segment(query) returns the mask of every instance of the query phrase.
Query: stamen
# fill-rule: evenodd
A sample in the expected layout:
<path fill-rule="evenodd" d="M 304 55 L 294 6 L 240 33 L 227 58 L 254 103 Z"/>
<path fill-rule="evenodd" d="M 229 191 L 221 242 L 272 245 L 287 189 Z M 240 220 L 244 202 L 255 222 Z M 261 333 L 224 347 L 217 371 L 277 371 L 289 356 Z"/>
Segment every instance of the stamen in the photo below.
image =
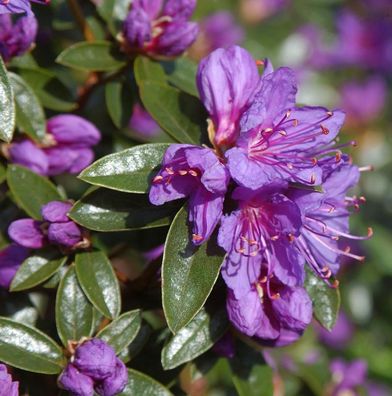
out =
<path fill-rule="evenodd" d="M 169 167 L 166 167 L 165 170 L 169 175 L 174 175 L 174 173 L 175 173 L 173 169 Z"/>
<path fill-rule="evenodd" d="M 186 175 L 188 172 L 187 170 L 179 170 L 178 173 L 182 176 Z"/>
<path fill-rule="evenodd" d="M 154 183 L 158 183 L 162 181 L 163 179 L 164 178 L 160 175 L 158 175 L 154 177 L 153 182 Z"/>
<path fill-rule="evenodd" d="M 197 234 L 192 234 L 192 240 L 195 242 L 199 242 L 204 239 L 203 238 L 201 235 Z"/>
<path fill-rule="evenodd" d="M 197 171 L 191 169 L 190 171 L 189 169 L 189 173 L 190 175 L 195 177 L 199 175 L 198 174 Z"/>
<path fill-rule="evenodd" d="M 375 168 L 371 165 L 367 165 L 369 166 L 360 167 L 359 170 L 361 172 L 373 171 L 374 169 Z"/>
<path fill-rule="evenodd" d="M 327 114 L 329 117 L 332 117 L 334 113 L 332 111 L 328 111 Z"/>
<path fill-rule="evenodd" d="M 262 60 L 256 60 L 256 65 L 259 66 L 264 66 L 265 64 L 266 63 Z"/>
<path fill-rule="evenodd" d="M 330 133 L 329 129 L 322 124 L 320 124 L 321 130 L 322 128 L 322 132 L 324 135 L 328 135 Z"/>

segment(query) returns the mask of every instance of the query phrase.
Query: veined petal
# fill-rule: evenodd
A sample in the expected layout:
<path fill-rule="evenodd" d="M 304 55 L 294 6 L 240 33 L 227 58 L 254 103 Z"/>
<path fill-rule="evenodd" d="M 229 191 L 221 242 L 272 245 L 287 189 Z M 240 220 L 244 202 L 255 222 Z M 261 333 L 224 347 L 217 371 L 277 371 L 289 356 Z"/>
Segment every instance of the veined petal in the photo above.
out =
<path fill-rule="evenodd" d="M 191 17 L 194 10 L 196 6 L 196 0 L 167 0 L 164 6 L 163 10 L 162 15 L 167 15 L 172 17 L 176 19 L 187 19 Z"/>

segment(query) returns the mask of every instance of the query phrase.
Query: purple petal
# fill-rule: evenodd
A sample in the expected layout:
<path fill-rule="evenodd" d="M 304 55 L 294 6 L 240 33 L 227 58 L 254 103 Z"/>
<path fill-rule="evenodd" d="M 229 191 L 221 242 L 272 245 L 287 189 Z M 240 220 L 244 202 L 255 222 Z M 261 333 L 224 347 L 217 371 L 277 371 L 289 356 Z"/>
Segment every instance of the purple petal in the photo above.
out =
<path fill-rule="evenodd" d="M 355 330 L 353 325 L 348 318 L 346 314 L 342 311 L 340 311 L 338 318 L 334 327 L 331 331 L 326 330 L 320 325 L 316 325 L 316 329 L 320 340 L 327 345 L 332 348 L 337 349 L 342 349 L 346 347 L 349 342 L 350 342 Z"/>
<path fill-rule="evenodd" d="M 132 115 L 130 119 L 128 127 L 135 132 L 136 132 L 143 137 L 153 137 L 159 134 L 160 131 L 160 127 L 147 111 L 143 109 L 143 107 L 138 103 L 136 103 L 133 108 Z"/>
<path fill-rule="evenodd" d="M 42 216 L 45 221 L 61 223 L 69 221 L 68 214 L 72 206 L 72 204 L 68 202 L 56 201 L 52 201 L 45 205 L 41 207 L 41 212 Z"/>
<path fill-rule="evenodd" d="M 29 255 L 29 249 L 23 247 L 15 244 L 11 244 L 5 248 L 0 251 L 0 286 L 6 289 L 8 289 L 16 273 L 20 266 L 23 262 Z"/>
<path fill-rule="evenodd" d="M 33 14 L 31 8 L 31 6 L 29 0 L 16 0 L 4 1 L 4 0 L 0 2 L 0 14 L 17 13 L 26 13 L 30 15 L 32 15 Z"/>
<path fill-rule="evenodd" d="M 144 10 L 147 14 L 150 20 L 154 20 L 155 19 L 159 16 L 160 12 L 162 9 L 163 1 L 165 0 L 134 0 L 132 3 L 132 9 L 136 9 L 134 10 L 140 9 Z"/>
<path fill-rule="evenodd" d="M 162 15 L 167 15 L 172 17 L 176 19 L 182 18 L 183 19 L 187 19 L 191 17 L 194 10 L 196 6 L 196 0 L 167 0 L 165 5 L 163 9 Z"/>
<path fill-rule="evenodd" d="M 227 358 L 233 358 L 235 355 L 235 347 L 234 338 L 231 332 L 227 331 L 222 338 L 219 339 L 212 348 L 213 352 L 220 356 Z"/>
<path fill-rule="evenodd" d="M 127 369 L 125 365 L 121 360 L 117 358 L 115 370 L 113 374 L 102 381 L 102 382 L 95 386 L 95 391 L 101 396 L 114 396 L 123 391 L 128 382 L 128 374 Z"/>
<path fill-rule="evenodd" d="M 81 241 L 82 237 L 81 230 L 73 221 L 69 221 L 65 223 L 53 223 L 49 225 L 48 230 L 48 239 L 51 243 L 60 245 L 68 247 L 74 247 L 77 243 Z"/>
<path fill-rule="evenodd" d="M 41 229 L 42 222 L 27 218 L 23 219 L 17 220 L 11 223 L 8 229 L 8 233 L 10 238 L 16 243 L 24 247 L 34 249 L 38 249 L 43 247 L 46 243 L 46 239 Z"/>
<path fill-rule="evenodd" d="M 145 43 L 151 42 L 152 36 L 152 30 L 151 21 L 147 13 L 143 9 L 137 8 L 134 5 L 133 8 L 128 14 L 123 26 L 123 33 L 126 40 L 129 45 L 135 47 L 139 48 L 143 48 Z"/>
<path fill-rule="evenodd" d="M 8 396 L 18 396 L 19 394 L 18 387 L 19 389 L 19 383 L 17 382 L 13 382 L 11 375 L 7 373 L 7 368 L 4 364 L 0 364 L 0 387 L 1 395 Z"/>
<path fill-rule="evenodd" d="M 47 157 L 44 151 L 37 147 L 32 141 L 28 140 L 24 140 L 19 143 L 14 143 L 9 147 L 10 161 L 13 163 L 18 164 L 24 166 L 37 173 L 43 175 L 47 175 L 48 173 L 49 162 Z"/>
<path fill-rule="evenodd" d="M 72 395 L 81 396 L 93 396 L 94 392 L 93 385 L 93 380 L 89 376 L 85 375 L 78 370 L 73 364 L 69 363 L 64 370 L 60 376 L 58 381 L 60 386 L 64 389 L 72 393 Z"/>

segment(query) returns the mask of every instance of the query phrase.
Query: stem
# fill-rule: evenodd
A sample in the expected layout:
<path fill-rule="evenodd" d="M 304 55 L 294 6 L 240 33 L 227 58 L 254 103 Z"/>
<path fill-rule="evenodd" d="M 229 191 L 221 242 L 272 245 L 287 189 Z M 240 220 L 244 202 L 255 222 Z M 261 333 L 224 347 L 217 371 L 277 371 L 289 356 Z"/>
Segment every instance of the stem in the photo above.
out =
<path fill-rule="evenodd" d="M 95 41 L 95 37 L 92 31 L 85 18 L 82 10 L 78 2 L 78 0 L 67 0 L 72 13 L 76 21 L 86 40 L 87 41 L 92 42 L 90 41 Z"/>

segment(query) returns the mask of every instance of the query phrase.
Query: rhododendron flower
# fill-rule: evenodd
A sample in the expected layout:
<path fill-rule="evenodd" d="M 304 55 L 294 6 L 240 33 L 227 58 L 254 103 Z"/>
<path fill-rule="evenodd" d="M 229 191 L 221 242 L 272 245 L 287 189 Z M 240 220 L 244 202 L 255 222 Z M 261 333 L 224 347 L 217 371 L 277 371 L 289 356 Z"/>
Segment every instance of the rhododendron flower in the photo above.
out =
<path fill-rule="evenodd" d="M 234 144 L 239 134 L 239 124 L 241 116 L 253 100 L 259 86 L 260 78 L 255 60 L 247 51 L 240 47 L 233 46 L 226 49 L 218 49 L 214 51 L 200 62 L 197 74 L 197 85 L 201 99 L 209 114 L 212 123 L 210 126 L 210 135 L 217 146 L 221 146 L 228 147 Z"/>
<path fill-rule="evenodd" d="M 161 170 L 153 180 L 149 195 L 151 203 L 155 205 L 160 205 L 166 202 L 182 198 L 188 197 L 189 218 L 193 228 L 193 243 L 199 245 L 209 238 L 216 226 L 222 214 L 224 198 L 229 180 L 228 173 L 225 167 L 211 149 L 184 144 L 173 144 L 167 150 L 164 156 Z"/>
<path fill-rule="evenodd" d="M 23 16 L 19 18 L 13 23 L 11 15 L 7 14 L 0 14 L 0 54 L 4 61 L 8 62 L 11 58 L 22 55 L 27 51 L 28 51 L 34 42 L 37 34 L 38 24 L 36 18 L 33 16 Z"/>
<path fill-rule="evenodd" d="M 32 14 L 31 6 L 31 2 L 43 4 L 47 4 L 51 1 L 49 0 L 0 0 L 0 14 L 17 13 L 23 13 Z"/>
<path fill-rule="evenodd" d="M 100 133 L 93 124 L 79 116 L 68 114 L 63 114 L 50 118 L 47 123 L 47 135 L 43 144 L 39 145 L 31 141 L 26 139 L 19 142 L 12 143 L 9 148 L 9 155 L 11 162 L 22 165 L 40 174 L 51 176 L 66 173 L 77 174 L 91 163 L 94 158 L 94 153 L 92 147 L 100 141 Z"/>
<path fill-rule="evenodd" d="M 358 359 L 351 362 L 347 363 L 341 359 L 334 359 L 331 364 L 330 368 L 332 376 L 332 380 L 334 384 L 332 395 L 337 396 L 344 394 L 345 392 L 348 394 L 357 394 L 355 392 L 359 390 L 358 388 L 364 385 L 367 377 L 367 364 L 364 360 Z"/>
<path fill-rule="evenodd" d="M 15 244 L 11 244 L 5 248 L 0 251 L 0 287 L 8 289 L 16 273 L 20 266 L 23 262 L 28 256 L 30 251 L 29 249 Z"/>
<path fill-rule="evenodd" d="M 128 127 L 134 132 L 138 134 L 142 138 L 150 138 L 155 136 L 159 134 L 160 130 L 161 130 L 159 126 L 149 113 L 138 103 L 136 103 L 133 108 L 131 118 L 130 118 Z"/>
<path fill-rule="evenodd" d="M 8 374 L 6 366 L 4 364 L 0 364 L 0 395 L 3 396 L 18 396 L 19 394 L 19 383 L 17 382 L 13 382 L 12 378 L 10 374 Z"/>
<path fill-rule="evenodd" d="M 146 53 L 150 55 L 173 56 L 179 55 L 183 52 L 193 43 L 197 36 L 198 32 L 198 27 L 197 23 L 189 21 L 196 4 L 196 0 L 135 0 L 132 4 L 132 8 L 127 17 L 124 23 L 124 36 L 128 46 L 133 50 Z"/>

